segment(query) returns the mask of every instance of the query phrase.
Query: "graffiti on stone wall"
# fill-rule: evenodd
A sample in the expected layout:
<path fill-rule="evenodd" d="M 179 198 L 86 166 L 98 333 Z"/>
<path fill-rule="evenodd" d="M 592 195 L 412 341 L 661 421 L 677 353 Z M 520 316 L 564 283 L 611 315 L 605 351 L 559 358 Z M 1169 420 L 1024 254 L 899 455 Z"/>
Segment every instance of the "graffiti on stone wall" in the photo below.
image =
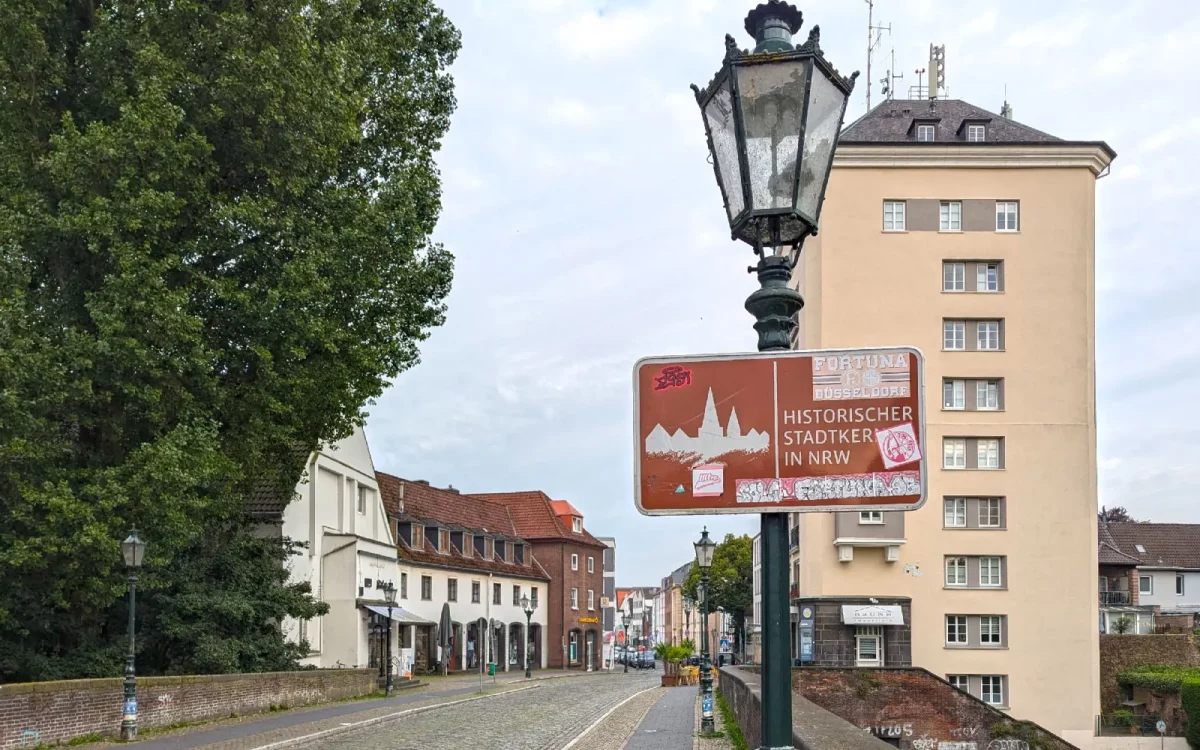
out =
<path fill-rule="evenodd" d="M 911 740 L 909 744 L 912 750 L 981 750 L 979 743 L 973 738 L 982 737 L 983 732 L 980 726 L 953 728 L 949 730 L 950 739 L 940 739 L 924 733 L 919 737 Z M 987 746 L 986 750 L 1029 750 L 1028 745 L 997 745 L 998 740 L 994 740 Z M 896 737 L 901 735 L 879 735 Z M 912 736 L 911 733 L 902 736 Z"/>
<path fill-rule="evenodd" d="M 877 725 L 870 725 L 862 728 L 865 732 L 881 738 L 892 738 L 911 737 L 914 732 L 912 722 L 905 722 L 903 723 L 892 723 Z"/>
<path fill-rule="evenodd" d="M 1015 738 L 998 738 L 990 741 L 986 750 L 1029 750 L 1029 743 L 1023 740 Z"/>
<path fill-rule="evenodd" d="M 29 745 L 36 746 L 40 744 L 40 731 L 32 729 L 27 729 L 22 732 L 21 746 L 23 747 Z"/>

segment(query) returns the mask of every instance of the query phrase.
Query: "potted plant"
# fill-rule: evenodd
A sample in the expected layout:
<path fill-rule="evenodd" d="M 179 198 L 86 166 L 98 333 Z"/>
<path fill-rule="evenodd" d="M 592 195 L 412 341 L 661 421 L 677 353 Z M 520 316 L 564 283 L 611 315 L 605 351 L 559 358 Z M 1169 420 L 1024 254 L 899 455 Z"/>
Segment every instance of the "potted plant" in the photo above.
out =
<path fill-rule="evenodd" d="M 692 648 L 687 644 L 675 645 L 660 642 L 655 648 L 655 657 L 663 662 L 664 673 L 661 679 L 661 686 L 677 686 L 681 684 L 681 663 L 691 654 Z"/>

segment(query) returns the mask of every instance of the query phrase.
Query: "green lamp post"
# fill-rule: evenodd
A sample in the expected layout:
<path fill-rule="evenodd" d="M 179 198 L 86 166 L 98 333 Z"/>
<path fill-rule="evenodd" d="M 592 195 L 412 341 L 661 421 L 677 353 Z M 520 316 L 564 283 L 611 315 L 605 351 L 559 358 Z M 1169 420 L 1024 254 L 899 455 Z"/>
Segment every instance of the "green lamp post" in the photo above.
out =
<path fill-rule="evenodd" d="M 525 651 L 525 675 L 526 679 L 531 679 L 531 664 L 530 645 L 532 641 L 530 634 L 531 622 L 532 615 L 536 608 L 536 601 L 531 601 L 527 594 L 523 594 L 520 600 L 521 607 L 526 616 L 527 621 L 527 625 L 525 633 L 526 646 Z"/>
<path fill-rule="evenodd" d="M 702 657 L 701 689 L 703 696 L 702 701 L 701 734 L 711 734 L 715 729 L 712 707 L 713 692 L 711 659 L 709 646 L 708 623 L 709 602 L 707 589 L 709 572 L 716 545 L 709 536 L 705 526 L 700 540 L 694 543 L 697 564 L 701 572 L 701 579 L 698 591 L 701 605 L 702 631 L 702 639 L 701 643 Z"/>
<path fill-rule="evenodd" d="M 386 659 L 385 696 L 390 697 L 393 693 L 394 688 L 393 679 L 392 642 L 393 609 L 397 600 L 397 590 L 393 582 L 389 581 L 382 586 L 387 606 L 388 616 L 386 642 Z"/>
<path fill-rule="evenodd" d="M 135 662 L 135 613 L 137 573 L 142 564 L 146 545 L 138 536 L 134 527 L 128 536 L 121 544 L 122 555 L 128 572 L 129 593 L 128 606 L 128 639 L 129 643 L 124 676 L 122 721 L 120 731 L 121 739 L 127 741 L 136 740 L 138 727 Z"/>
<path fill-rule="evenodd" d="M 745 30 L 757 40 L 753 52 L 740 51 L 733 37 L 726 35 L 723 66 L 705 88 L 692 85 L 706 130 L 708 146 L 733 239 L 751 244 L 759 260 L 750 270 L 756 273 L 761 287 L 748 297 L 744 306 L 755 318 L 759 352 L 789 350 L 797 315 L 804 303 L 801 294 L 787 286 L 806 237 L 815 234 L 846 106 L 858 73 L 843 78 L 825 59 L 819 45 L 819 27 L 814 26 L 803 45 L 793 46 L 792 39 L 804 22 L 800 10 L 780 0 L 769 0 L 752 9 L 745 19 Z M 787 513 L 764 513 L 761 517 L 762 559 L 762 747 L 767 748 L 791 747 L 791 727 Z"/>

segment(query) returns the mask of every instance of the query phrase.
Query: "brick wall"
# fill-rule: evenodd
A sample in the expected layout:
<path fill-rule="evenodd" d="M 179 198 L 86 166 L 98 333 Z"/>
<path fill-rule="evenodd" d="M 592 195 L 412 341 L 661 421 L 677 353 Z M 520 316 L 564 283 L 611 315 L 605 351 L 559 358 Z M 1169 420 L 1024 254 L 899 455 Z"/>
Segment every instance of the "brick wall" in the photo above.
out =
<path fill-rule="evenodd" d="M 601 623 L 581 623 L 580 618 L 599 618 L 601 614 L 599 604 L 603 588 L 602 548 L 588 546 L 563 540 L 534 541 L 534 555 L 550 575 L 547 617 L 547 652 L 548 666 L 552 668 L 566 668 L 564 649 L 570 630 L 575 629 L 580 632 L 576 667 L 582 666 L 586 656 L 586 633 L 593 630 L 596 643 L 593 654 L 593 669 L 601 666 L 603 647 Z M 570 591 L 573 587 L 578 589 L 578 611 L 571 608 Z M 594 590 L 594 611 L 587 610 L 587 591 Z M 573 553 L 579 556 L 579 570 L 570 570 L 570 558 Z M 587 556 L 594 557 L 593 573 L 587 573 Z"/>
<path fill-rule="evenodd" d="M 163 727 L 178 723 L 226 718 L 235 713 L 242 715 L 267 711 L 273 706 L 293 707 L 362 696 L 376 691 L 377 670 L 341 669 L 276 673 L 167 677 L 143 677 L 138 679 L 139 728 Z M 0 749 L 58 743 L 89 734 L 119 735 L 123 701 L 123 680 L 119 678 L 0 685 Z"/>
<path fill-rule="evenodd" d="M 842 605 L 861 605 L 876 604 L 901 606 L 904 625 L 883 627 L 884 664 L 888 666 L 911 666 L 911 600 L 905 597 L 897 598 L 877 597 L 873 599 L 865 597 L 823 597 L 819 598 L 801 598 L 796 601 L 799 606 L 812 606 L 814 611 L 814 666 L 841 667 L 854 666 L 856 661 L 856 627 L 842 623 Z"/>
<path fill-rule="evenodd" d="M 907 750 L 924 750 L 935 747 L 941 750 L 1028 750 L 1021 742 L 1037 750 L 1071 750 L 1074 746 L 1035 724 L 1015 721 L 1002 712 L 955 688 L 922 668 L 874 669 L 805 668 L 793 670 L 793 686 L 803 697 L 865 731 Z"/>
<path fill-rule="evenodd" d="M 1200 652 L 1191 634 L 1175 635 L 1171 634 L 1157 635 L 1111 635 L 1101 634 L 1100 639 L 1100 683 L 1102 711 L 1108 713 L 1117 709 L 1122 700 L 1121 690 L 1116 680 L 1117 673 L 1134 666 L 1151 665 L 1182 666 L 1200 666 Z"/>

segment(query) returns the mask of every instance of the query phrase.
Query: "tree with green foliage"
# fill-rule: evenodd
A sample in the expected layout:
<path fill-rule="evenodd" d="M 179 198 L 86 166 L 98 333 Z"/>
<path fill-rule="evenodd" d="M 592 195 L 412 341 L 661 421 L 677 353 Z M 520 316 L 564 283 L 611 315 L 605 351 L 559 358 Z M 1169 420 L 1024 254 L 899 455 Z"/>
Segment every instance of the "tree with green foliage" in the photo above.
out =
<path fill-rule="evenodd" d="M 455 103 L 448 68 L 460 45 L 458 32 L 429 0 L 174 0 L 6 0 L 0 4 L 0 331 L 0 645 L 0 681 L 115 675 L 123 668 L 126 584 L 118 544 L 134 523 L 149 543 L 139 596 L 139 672 L 226 672 L 290 668 L 303 651 L 278 632 L 281 617 L 313 617 L 324 610 L 304 584 L 288 585 L 285 565 L 296 544 L 259 535 L 243 501 L 255 487 L 290 493 L 303 468 L 298 451 L 349 434 L 391 378 L 418 362 L 418 345 L 442 320 L 454 261 L 430 236 L 440 211 L 440 183 L 434 159 Z"/>
<path fill-rule="evenodd" d="M 1192 748 L 1200 749 L 1200 678 L 1190 677 L 1183 680 L 1180 687 L 1180 694 L 1181 704 L 1187 719 L 1187 725 L 1185 734 L 1187 741 Z"/>
<path fill-rule="evenodd" d="M 716 546 L 709 572 L 708 595 L 708 605 L 710 612 L 716 612 L 718 607 L 723 607 L 730 614 L 734 629 L 734 642 L 740 644 L 743 639 L 745 613 L 753 607 L 753 541 L 748 535 L 736 536 L 727 533 L 725 538 Z M 697 593 L 701 573 L 698 565 L 693 565 L 683 586 L 683 595 L 699 602 Z M 710 653 L 716 653 L 718 644 L 710 644 Z"/>

